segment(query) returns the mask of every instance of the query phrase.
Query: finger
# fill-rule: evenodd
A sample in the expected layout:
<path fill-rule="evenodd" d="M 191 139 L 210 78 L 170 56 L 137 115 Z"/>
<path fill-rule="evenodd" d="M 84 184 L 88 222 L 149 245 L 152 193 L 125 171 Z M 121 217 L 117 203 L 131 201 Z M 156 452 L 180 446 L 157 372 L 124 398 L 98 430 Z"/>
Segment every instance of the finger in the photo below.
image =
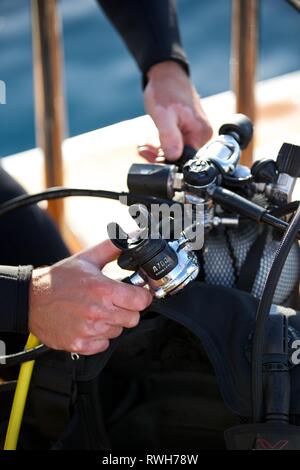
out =
<path fill-rule="evenodd" d="M 140 313 L 137 311 L 131 311 L 119 308 L 113 306 L 108 314 L 105 315 L 105 322 L 110 325 L 115 326 L 119 326 L 123 328 L 132 328 L 138 325 L 140 318 Z"/>
<path fill-rule="evenodd" d="M 185 133 L 183 137 L 184 141 L 185 144 L 195 148 L 196 149 L 198 149 L 202 147 L 208 142 L 211 136 L 211 135 L 207 130 L 200 128 L 196 129 L 186 133 Z"/>
<path fill-rule="evenodd" d="M 118 325 L 113 325 L 106 323 L 102 322 L 104 321 L 103 320 L 97 321 L 95 321 L 93 327 L 89 328 L 88 336 L 93 339 L 99 338 L 101 337 L 109 339 L 115 338 L 121 335 L 123 331 L 123 327 Z"/>
<path fill-rule="evenodd" d="M 110 342 L 108 339 L 104 338 L 100 338 L 100 339 L 91 340 L 84 343 L 81 351 L 75 351 L 82 355 L 93 355 L 102 352 L 106 351 L 109 347 L 110 346 Z"/>
<path fill-rule="evenodd" d="M 120 255 L 121 251 L 108 239 L 101 243 L 82 252 L 77 255 L 77 257 L 84 259 L 102 268 L 108 263 L 116 259 Z"/>
<path fill-rule="evenodd" d="M 142 145 L 138 146 L 138 151 L 139 155 L 145 159 L 149 162 L 153 163 L 156 162 L 156 161 L 159 156 L 159 148 L 149 144 L 145 144 L 147 145 Z"/>
<path fill-rule="evenodd" d="M 112 326 L 119 326 L 128 328 L 136 326 L 138 324 L 140 317 L 140 312 L 137 310 L 128 309 L 113 305 L 111 295 L 107 302 L 103 303 L 95 304 L 93 310 L 91 318 L 85 321 L 85 325 L 83 327 L 82 334 L 86 337 L 93 336 L 95 331 L 95 325 L 102 323 Z M 100 332 L 98 329 L 98 333 Z"/>
<path fill-rule="evenodd" d="M 156 115 L 155 123 L 158 129 L 160 142 L 166 159 L 167 160 L 173 161 L 177 159 L 181 156 L 183 149 L 183 141 L 182 134 L 179 128 L 178 123 L 177 115 L 174 109 L 170 108 L 166 109 L 161 107 L 160 112 Z"/>
<path fill-rule="evenodd" d="M 189 125 L 183 135 L 185 145 L 189 145 L 197 149 L 200 148 L 208 142 L 212 135 L 212 130 L 209 124 L 204 120 L 196 119 L 189 122 Z"/>
<path fill-rule="evenodd" d="M 122 334 L 124 330 L 123 327 L 119 326 L 111 326 L 106 334 L 106 338 L 111 339 L 113 339 L 118 337 Z"/>
<path fill-rule="evenodd" d="M 115 281 L 113 286 L 112 293 L 112 302 L 116 307 L 120 307 L 124 309 L 135 311 L 141 311 L 147 308 L 151 304 L 152 300 L 152 296 L 148 290 L 144 288 L 135 286 L 131 286 L 127 284 Z"/>

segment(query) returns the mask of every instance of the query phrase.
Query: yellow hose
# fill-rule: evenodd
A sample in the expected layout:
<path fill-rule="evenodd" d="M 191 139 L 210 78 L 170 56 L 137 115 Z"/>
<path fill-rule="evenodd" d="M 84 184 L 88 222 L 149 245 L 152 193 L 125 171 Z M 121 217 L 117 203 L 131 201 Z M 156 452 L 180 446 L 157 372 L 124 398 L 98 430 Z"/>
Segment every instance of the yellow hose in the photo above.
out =
<path fill-rule="evenodd" d="M 8 425 L 4 447 L 4 450 L 16 450 L 22 421 L 27 397 L 35 360 L 30 360 L 32 361 L 25 362 L 21 365 L 20 369 L 12 407 Z M 26 344 L 25 349 L 33 348 L 39 345 L 39 340 L 34 335 L 30 334 Z"/>

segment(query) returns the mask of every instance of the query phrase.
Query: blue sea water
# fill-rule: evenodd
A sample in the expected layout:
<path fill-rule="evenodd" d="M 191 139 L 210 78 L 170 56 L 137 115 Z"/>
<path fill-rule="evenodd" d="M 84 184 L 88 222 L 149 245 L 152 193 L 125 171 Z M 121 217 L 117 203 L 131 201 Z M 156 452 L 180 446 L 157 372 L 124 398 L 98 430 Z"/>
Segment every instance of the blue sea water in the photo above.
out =
<path fill-rule="evenodd" d="M 134 62 L 127 52 L 122 42 L 99 8 L 95 0 L 60 0 L 59 7 L 63 22 L 64 54 L 65 63 L 64 72 L 68 120 L 68 135 L 74 135 L 142 114 L 143 106 L 140 77 Z M 6 105 L 0 105 L 0 155 L 4 156 L 35 146 L 34 127 L 30 9 L 30 0 L 0 0 L 0 79 L 6 83 Z M 207 96 L 230 88 L 230 34 L 231 0 L 178 0 L 178 9 L 183 41 L 191 63 L 193 80 L 202 96 Z M 263 79 L 300 69 L 300 15 L 284 0 L 260 0 L 260 30 L 258 79 Z"/>

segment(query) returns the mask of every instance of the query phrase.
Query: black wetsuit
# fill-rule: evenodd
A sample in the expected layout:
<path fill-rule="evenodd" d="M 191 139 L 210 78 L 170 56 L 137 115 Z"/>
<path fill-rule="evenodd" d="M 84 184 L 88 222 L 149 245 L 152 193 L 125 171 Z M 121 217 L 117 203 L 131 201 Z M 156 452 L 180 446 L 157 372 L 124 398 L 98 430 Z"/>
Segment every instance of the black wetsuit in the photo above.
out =
<path fill-rule="evenodd" d="M 49 265 L 69 255 L 69 253 L 55 226 L 46 213 L 37 207 L 31 207 L 0 217 L 0 339 L 4 338 L 2 333 L 26 333 L 28 329 L 28 296 L 32 266 Z M 187 59 L 181 45 L 177 22 L 175 7 L 175 0 L 97 0 L 125 41 L 130 51 L 133 55 L 142 73 L 144 85 L 147 71 L 152 65 L 167 60 L 173 60 L 179 62 L 188 73 Z M 0 203 L 22 194 L 24 190 L 1 168 L 0 173 Z"/>

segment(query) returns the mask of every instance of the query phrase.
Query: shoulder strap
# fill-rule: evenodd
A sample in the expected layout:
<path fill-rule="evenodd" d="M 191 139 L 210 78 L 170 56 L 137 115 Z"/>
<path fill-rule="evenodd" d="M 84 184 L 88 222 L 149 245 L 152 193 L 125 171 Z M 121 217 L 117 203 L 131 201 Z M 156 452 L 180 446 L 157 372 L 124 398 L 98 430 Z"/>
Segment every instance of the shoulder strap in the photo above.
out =
<path fill-rule="evenodd" d="M 240 274 L 236 285 L 237 289 L 250 293 L 251 293 L 256 277 L 260 267 L 261 258 L 263 254 L 266 243 L 268 232 L 268 228 L 264 227 L 262 231 L 258 236 L 250 248 L 248 252 L 245 260 L 241 268 Z"/>

